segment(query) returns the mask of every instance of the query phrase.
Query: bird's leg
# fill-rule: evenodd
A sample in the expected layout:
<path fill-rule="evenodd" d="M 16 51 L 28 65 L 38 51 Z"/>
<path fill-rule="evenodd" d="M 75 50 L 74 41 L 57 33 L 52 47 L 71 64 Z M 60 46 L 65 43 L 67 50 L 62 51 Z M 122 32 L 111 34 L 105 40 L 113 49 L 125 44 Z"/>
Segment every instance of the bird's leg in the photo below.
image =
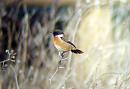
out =
<path fill-rule="evenodd" d="M 64 54 L 69 51 L 64 51 L 61 53 L 60 51 L 59 54 L 60 58 L 61 56 L 61 61 L 64 57 Z"/>
<path fill-rule="evenodd" d="M 59 52 L 60 59 L 58 63 L 58 67 L 61 68 L 65 68 L 62 66 L 62 62 L 64 59 L 64 54 L 66 51 L 61 52 L 63 53 Z"/>
<path fill-rule="evenodd" d="M 62 59 L 63 60 L 69 60 L 67 58 L 63 58 L 65 53 L 69 51 L 64 51 L 61 53 Z"/>
<path fill-rule="evenodd" d="M 60 69 L 61 68 L 65 68 L 59 65 L 62 65 L 62 61 L 64 61 L 68 60 L 68 58 L 64 58 L 64 54 L 69 51 L 64 51 L 62 52 L 63 53 L 59 52 L 60 59 L 58 63 Z"/>
<path fill-rule="evenodd" d="M 62 63 L 62 59 L 60 59 L 58 63 L 58 68 L 64 68 L 63 64 Z"/>
<path fill-rule="evenodd" d="M 60 65 L 62 64 L 62 60 L 63 56 L 62 58 L 62 54 L 63 53 L 59 52 L 60 59 L 58 63 Z"/>
<path fill-rule="evenodd" d="M 62 56 L 60 51 L 59 54 L 60 59 L 62 59 Z"/>
<path fill-rule="evenodd" d="M 67 51 L 63 51 L 61 54 L 62 59 L 64 57 L 64 53 Z"/>
<path fill-rule="evenodd" d="M 62 64 L 60 59 L 58 63 L 60 66 Z"/>

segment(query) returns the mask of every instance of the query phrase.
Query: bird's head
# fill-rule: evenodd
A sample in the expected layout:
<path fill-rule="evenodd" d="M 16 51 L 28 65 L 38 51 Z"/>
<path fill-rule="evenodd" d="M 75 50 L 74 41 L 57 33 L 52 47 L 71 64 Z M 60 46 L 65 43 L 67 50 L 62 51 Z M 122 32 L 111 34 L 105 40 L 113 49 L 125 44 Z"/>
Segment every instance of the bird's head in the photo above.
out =
<path fill-rule="evenodd" d="M 64 33 L 61 31 L 54 31 L 53 34 L 54 37 L 63 37 Z"/>

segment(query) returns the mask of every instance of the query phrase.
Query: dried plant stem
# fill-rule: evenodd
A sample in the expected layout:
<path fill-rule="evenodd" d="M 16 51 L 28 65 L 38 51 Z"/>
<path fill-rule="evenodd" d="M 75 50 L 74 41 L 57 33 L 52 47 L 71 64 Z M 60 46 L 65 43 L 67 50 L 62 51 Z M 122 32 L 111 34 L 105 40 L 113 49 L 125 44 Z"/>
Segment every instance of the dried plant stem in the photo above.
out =
<path fill-rule="evenodd" d="M 76 24 L 74 24 L 72 23 L 75 28 L 74 29 L 73 34 L 71 39 L 73 40 L 71 40 L 73 43 L 76 35 L 76 33 L 78 29 L 79 23 L 80 25 L 81 17 L 81 9 L 77 9 L 77 12 L 74 16 L 72 20 L 75 20 L 76 20 Z M 63 79 L 62 80 L 59 84 L 56 89 L 60 89 L 65 82 L 68 78 L 68 76 L 70 76 L 71 67 L 72 53 L 69 53 L 69 60 L 67 68 L 65 74 L 63 75 Z M 70 31 L 70 26 L 69 29 Z M 80 12 L 80 13 L 79 14 L 79 12 Z M 79 19 L 77 19 L 77 18 L 78 18 Z M 74 21 L 72 21 L 72 22 L 73 22 Z"/>
<path fill-rule="evenodd" d="M 60 51 L 59 54 L 60 60 L 58 65 L 55 71 L 51 76 L 49 79 L 50 85 L 52 81 L 52 80 L 58 71 L 60 69 L 58 68 L 62 69 L 60 68 L 65 68 L 63 67 L 59 67 L 60 62 L 65 60 L 67 60 L 63 58 L 63 55 L 62 57 Z"/>
<path fill-rule="evenodd" d="M 74 39 L 75 39 L 76 33 L 78 29 L 79 24 L 81 20 L 81 9 L 80 9 L 77 7 L 77 11 L 76 13 L 71 21 L 72 23 L 73 21 L 76 22 L 76 24 L 70 23 L 69 26 L 67 27 L 67 30 L 71 30 L 71 27 L 74 27 L 73 35 L 71 37 L 72 40 L 71 41 L 74 42 Z M 56 87 L 56 89 L 60 89 L 65 82 L 68 79 L 68 76 L 70 76 L 70 74 L 69 74 L 71 70 L 71 59 L 72 59 L 72 53 L 69 53 L 69 56 L 68 56 L 69 60 L 67 64 L 67 68 L 66 67 L 65 74 L 63 75 L 63 79 L 60 81 L 59 85 Z M 52 79 L 53 79 L 57 72 L 58 72 L 59 69 L 59 67 L 56 68 L 56 71 L 53 73 L 53 75 L 51 76 L 51 78 L 49 78 L 50 84 L 51 84 Z M 59 53 L 59 56 L 60 56 L 60 61 L 63 61 L 64 60 L 61 54 Z M 72 21 L 72 20 L 74 20 Z M 78 18 L 78 19 L 77 19 Z M 76 21 L 75 21 L 76 20 Z"/>
<path fill-rule="evenodd" d="M 52 80 L 58 71 L 59 69 L 59 67 L 57 67 L 55 71 L 49 79 L 50 84 L 51 84 Z"/>
<path fill-rule="evenodd" d="M 67 65 L 68 65 L 65 73 L 63 77 L 62 83 L 61 81 L 60 83 L 56 89 L 60 89 L 60 88 L 68 77 L 66 76 L 69 76 L 69 73 L 71 69 L 70 67 L 70 63 L 72 58 L 70 57 L 72 57 L 72 53 L 69 53 L 69 61 Z M 72 42 L 74 42 L 75 37 L 78 27 L 79 24 L 81 20 L 81 14 L 79 12 L 77 13 L 76 14 L 73 19 L 73 20 L 77 20 L 76 22 L 77 22 L 74 30 L 74 34 L 72 36 Z M 59 65 L 56 69 L 56 70 L 49 79 L 50 85 L 52 81 L 52 80 L 58 71 L 59 69 Z M 62 61 L 67 60 L 63 58 L 59 52 L 60 59 L 61 57 L 60 61 Z M 76 18 L 80 18 L 78 20 Z M 67 57 L 67 59 L 68 59 L 68 58 Z"/>
<path fill-rule="evenodd" d="M 10 61 L 14 62 L 16 61 L 11 59 L 7 59 L 5 60 L 0 62 L 0 64 L 4 64 L 6 62 Z"/>
<path fill-rule="evenodd" d="M 16 89 L 20 89 L 19 86 L 17 78 L 17 74 L 13 66 L 11 65 L 10 67 L 14 73 L 14 76 L 16 85 Z"/>

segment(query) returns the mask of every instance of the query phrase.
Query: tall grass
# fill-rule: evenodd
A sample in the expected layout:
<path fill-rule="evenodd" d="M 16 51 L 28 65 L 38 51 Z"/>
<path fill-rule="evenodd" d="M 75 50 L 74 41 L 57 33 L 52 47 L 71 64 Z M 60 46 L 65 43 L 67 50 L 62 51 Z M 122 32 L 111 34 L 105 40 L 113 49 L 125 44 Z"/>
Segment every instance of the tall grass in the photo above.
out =
<path fill-rule="evenodd" d="M 56 70 L 59 62 L 60 58 L 57 51 L 54 47 L 52 41 L 52 37 L 49 33 L 53 31 L 55 22 L 56 22 L 58 17 L 55 17 L 54 12 L 56 12 L 54 7 L 53 13 L 51 13 L 52 17 L 48 20 L 47 14 L 42 18 L 44 26 L 37 22 L 33 27 L 30 27 L 30 20 L 31 16 L 27 10 L 27 8 L 25 5 L 24 9 L 26 13 L 21 22 L 19 31 L 18 33 L 15 27 L 15 22 L 11 28 L 7 23 L 8 28 L 7 33 L 8 31 L 8 49 L 13 49 L 16 53 L 16 64 L 8 62 L 8 66 L 6 70 L 1 70 L 0 77 L 0 85 L 1 89 L 130 89 L 129 80 L 130 76 L 129 75 L 129 57 L 130 59 L 129 53 L 130 49 L 129 44 L 129 38 L 130 34 L 129 30 L 130 28 L 129 23 L 129 4 L 124 2 L 114 2 L 116 1 L 108 2 L 100 2 L 100 0 L 86 2 L 81 0 L 81 2 L 77 0 L 77 5 L 70 14 L 71 18 L 68 23 L 66 27 L 64 28 L 65 38 L 73 42 L 79 48 L 85 52 L 81 55 L 75 55 L 69 52 L 67 56 L 68 61 L 62 61 L 63 69 Z M 15 38 L 17 41 L 17 45 L 15 49 L 12 48 L 11 44 Z M 1 43 L 4 36 L 1 28 L 0 33 L 0 41 Z M 51 84 L 49 80 L 51 76 Z M 71 8 L 68 10 L 72 11 Z"/>

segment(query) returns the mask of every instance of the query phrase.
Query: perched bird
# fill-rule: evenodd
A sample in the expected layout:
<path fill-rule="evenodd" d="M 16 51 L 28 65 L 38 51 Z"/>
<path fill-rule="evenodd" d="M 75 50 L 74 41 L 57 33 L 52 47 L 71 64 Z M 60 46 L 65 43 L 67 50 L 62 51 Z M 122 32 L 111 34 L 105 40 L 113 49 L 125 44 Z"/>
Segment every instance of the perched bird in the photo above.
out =
<path fill-rule="evenodd" d="M 81 50 L 77 49 L 75 45 L 71 42 L 69 41 L 65 41 L 63 37 L 64 35 L 64 33 L 60 31 L 54 31 L 53 34 L 53 40 L 54 46 L 59 50 L 57 51 L 62 52 L 61 56 L 63 57 L 64 53 L 71 51 L 72 53 L 79 54 L 83 53 Z"/>

